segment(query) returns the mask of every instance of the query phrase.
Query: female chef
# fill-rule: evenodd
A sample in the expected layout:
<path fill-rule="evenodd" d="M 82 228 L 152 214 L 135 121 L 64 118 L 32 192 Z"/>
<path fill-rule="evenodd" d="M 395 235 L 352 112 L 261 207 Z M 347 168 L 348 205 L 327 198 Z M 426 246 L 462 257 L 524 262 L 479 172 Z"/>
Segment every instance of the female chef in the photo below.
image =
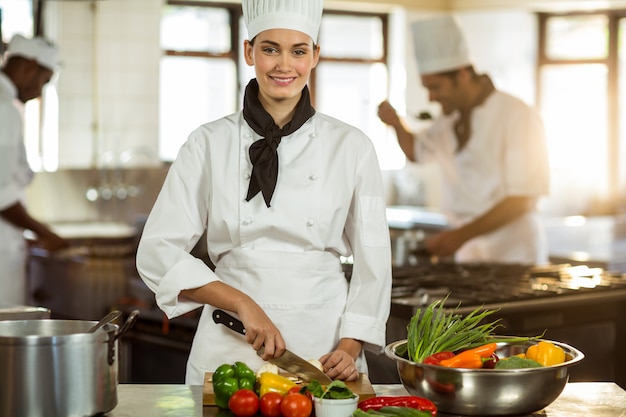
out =
<path fill-rule="evenodd" d="M 144 229 L 137 255 L 137 267 L 144 281 L 155 292 L 158 305 L 171 318 L 204 306 L 188 362 L 186 383 L 202 385 L 204 376 L 221 364 L 244 361 L 254 369 L 270 358 L 280 356 L 286 348 L 307 359 L 320 359 L 327 374 L 333 379 L 355 380 L 360 372 L 367 372 L 364 349 L 380 353 L 385 343 L 385 328 L 390 306 L 391 258 L 382 182 L 375 152 L 370 140 L 359 130 L 313 110 L 306 84 L 319 59 L 320 49 L 316 42 L 322 15 L 322 0 L 244 0 L 242 6 L 249 37 L 243 44 L 246 63 L 254 67 L 256 76 L 246 87 L 242 111 L 199 127 L 190 135 L 169 172 Z M 211 317 L 215 308 L 230 310 L 238 315 L 247 330 L 245 338 L 221 325 L 214 324 Z M 214 272 L 189 253 L 206 229 L 209 257 L 216 266 Z M 353 255 L 354 264 L 350 281 L 342 273 L 340 257 Z M 255 353 L 264 346 L 263 358 Z"/>

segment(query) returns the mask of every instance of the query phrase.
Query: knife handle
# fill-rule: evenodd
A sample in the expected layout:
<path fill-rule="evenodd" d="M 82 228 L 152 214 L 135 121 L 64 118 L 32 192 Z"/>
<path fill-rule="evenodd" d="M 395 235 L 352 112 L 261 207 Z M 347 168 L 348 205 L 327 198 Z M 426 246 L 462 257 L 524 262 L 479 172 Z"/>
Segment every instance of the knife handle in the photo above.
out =
<path fill-rule="evenodd" d="M 214 310 L 212 315 L 213 319 L 216 324 L 222 324 L 234 331 L 235 331 L 245 336 L 246 331 L 242 322 L 233 316 L 220 309 Z"/>

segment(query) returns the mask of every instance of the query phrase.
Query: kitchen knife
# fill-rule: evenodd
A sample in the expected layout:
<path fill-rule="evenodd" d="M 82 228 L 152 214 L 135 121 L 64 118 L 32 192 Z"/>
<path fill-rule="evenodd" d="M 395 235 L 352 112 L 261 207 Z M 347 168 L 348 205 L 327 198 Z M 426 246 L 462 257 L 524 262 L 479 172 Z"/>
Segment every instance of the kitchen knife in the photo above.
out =
<path fill-rule="evenodd" d="M 322 384 L 330 384 L 333 380 L 312 364 L 289 350 L 285 350 L 283 354 L 279 357 L 270 359 L 267 361 L 290 373 L 301 378 L 306 381 L 310 381 L 314 379 L 318 381 Z M 215 323 L 224 325 L 232 330 L 244 335 L 247 333 L 241 321 L 222 310 L 215 309 L 212 316 Z M 263 354 L 264 346 L 256 353 L 260 356 Z"/>

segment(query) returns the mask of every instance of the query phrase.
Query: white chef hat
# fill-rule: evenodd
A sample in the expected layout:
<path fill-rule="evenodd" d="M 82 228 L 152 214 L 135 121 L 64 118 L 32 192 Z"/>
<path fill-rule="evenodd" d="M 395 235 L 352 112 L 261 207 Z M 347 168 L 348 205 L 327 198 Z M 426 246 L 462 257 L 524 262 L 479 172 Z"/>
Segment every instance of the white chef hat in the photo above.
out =
<path fill-rule="evenodd" d="M 453 16 L 448 15 L 429 19 L 421 20 L 414 22 L 411 26 L 413 37 L 414 50 L 418 66 L 418 70 L 421 75 L 438 73 L 458 69 L 472 64 L 470 58 L 466 41 L 460 28 Z"/>
<path fill-rule="evenodd" d="M 323 0 L 242 0 L 242 9 L 245 23 L 247 27 L 249 39 L 252 39 L 262 31 L 272 29 L 287 29 L 300 31 L 310 36 L 315 44 L 317 42 L 323 9 Z"/>
<path fill-rule="evenodd" d="M 7 52 L 9 57 L 12 56 L 20 56 L 28 59 L 32 59 L 36 60 L 38 64 L 51 70 L 56 70 L 59 65 L 59 51 L 55 46 L 46 40 L 40 37 L 36 37 L 30 39 L 18 34 L 13 37 L 8 46 Z"/>

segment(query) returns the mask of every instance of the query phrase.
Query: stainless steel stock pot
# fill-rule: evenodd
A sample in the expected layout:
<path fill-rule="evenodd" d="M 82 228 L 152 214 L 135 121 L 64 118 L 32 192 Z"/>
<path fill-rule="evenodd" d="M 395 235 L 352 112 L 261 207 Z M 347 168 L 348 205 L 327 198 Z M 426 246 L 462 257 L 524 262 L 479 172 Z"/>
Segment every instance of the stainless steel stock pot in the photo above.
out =
<path fill-rule="evenodd" d="M 133 324 L 138 312 L 134 311 L 121 327 L 110 323 L 91 333 L 87 332 L 96 322 L 92 321 L 43 319 L 39 320 L 16 320 L 0 321 L 0 415 L 4 417 L 82 417 L 105 413 L 113 409 L 117 404 L 118 366 L 118 340 Z"/>

